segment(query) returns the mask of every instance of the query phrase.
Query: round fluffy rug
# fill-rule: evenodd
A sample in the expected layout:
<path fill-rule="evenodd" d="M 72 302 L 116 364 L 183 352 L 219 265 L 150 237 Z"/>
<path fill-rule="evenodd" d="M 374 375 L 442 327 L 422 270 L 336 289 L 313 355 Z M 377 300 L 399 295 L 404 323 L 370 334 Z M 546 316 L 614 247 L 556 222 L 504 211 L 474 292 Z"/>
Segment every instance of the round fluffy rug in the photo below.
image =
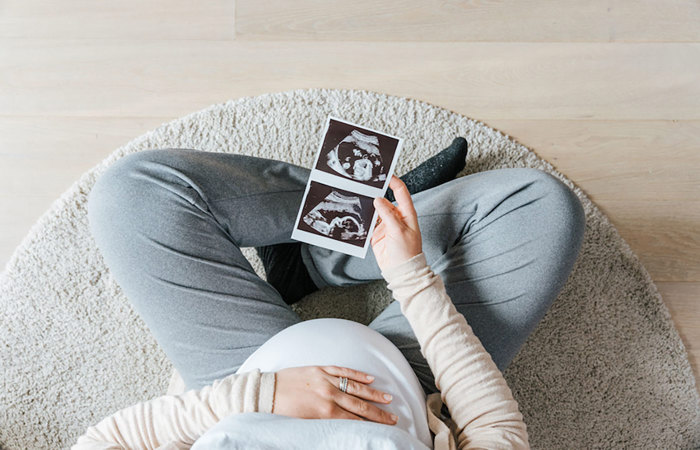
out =
<path fill-rule="evenodd" d="M 48 209 L 16 250 L 0 278 L 2 388 L 0 392 L 0 443 L 5 448 L 67 448 L 89 426 L 117 410 L 166 393 L 173 368 L 109 274 L 87 228 L 86 198 L 97 177 L 112 163 L 123 155 L 147 149 L 176 147 L 270 157 L 311 168 L 327 114 L 406 138 L 405 146 L 395 171 L 401 175 L 449 144 L 455 136 L 465 136 L 470 146 L 467 164 L 460 176 L 491 169 L 507 167 L 535 167 L 553 174 L 574 190 L 586 208 L 587 224 L 583 246 L 571 276 L 557 300 L 504 374 L 525 418 L 533 448 L 698 448 L 700 444 L 700 404 L 686 350 L 650 276 L 607 218 L 578 187 L 532 151 L 482 123 L 421 101 L 358 90 L 305 89 L 264 95 L 217 104 L 162 125 L 118 149 L 83 176 Z M 368 324 L 392 299 L 383 279 L 369 284 L 348 288 L 328 288 L 310 295 L 292 307 L 304 318 L 340 317 Z M 252 247 L 243 252 L 263 278 L 262 265 Z"/>

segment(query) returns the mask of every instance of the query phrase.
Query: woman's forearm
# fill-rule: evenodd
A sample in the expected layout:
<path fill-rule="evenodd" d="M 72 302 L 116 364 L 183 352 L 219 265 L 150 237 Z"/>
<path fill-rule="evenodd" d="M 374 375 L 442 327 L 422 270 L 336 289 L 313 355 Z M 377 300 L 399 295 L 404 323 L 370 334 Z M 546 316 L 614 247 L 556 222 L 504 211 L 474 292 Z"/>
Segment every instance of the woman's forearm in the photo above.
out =
<path fill-rule="evenodd" d="M 471 328 L 462 314 L 457 311 L 447 293 L 442 279 L 431 270 L 422 253 L 399 265 L 382 272 L 403 313 L 411 325 L 421 347 L 421 352 L 426 359 L 435 377 L 436 385 L 459 432 L 457 439 L 458 448 L 529 448 L 525 423 L 511 392 L 500 371 Z"/>
<path fill-rule="evenodd" d="M 96 425 L 88 428 L 85 434 L 78 439 L 72 450 L 127 448 L 159 448 L 163 449 L 188 448 L 203 434 L 225 416 L 235 413 L 252 412 L 271 412 L 275 383 L 275 373 L 256 370 L 231 375 L 199 390 L 190 390 L 178 395 L 166 395 L 123 409 L 104 419 Z"/>

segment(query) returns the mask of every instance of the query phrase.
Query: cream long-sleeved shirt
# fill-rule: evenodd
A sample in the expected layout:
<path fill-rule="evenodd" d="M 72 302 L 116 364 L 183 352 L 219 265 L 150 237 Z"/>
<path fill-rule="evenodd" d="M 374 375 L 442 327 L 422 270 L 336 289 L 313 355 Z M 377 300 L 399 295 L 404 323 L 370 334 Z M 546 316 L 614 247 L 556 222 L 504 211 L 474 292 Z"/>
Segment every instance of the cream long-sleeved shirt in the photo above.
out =
<path fill-rule="evenodd" d="M 473 449 L 529 449 L 528 436 L 522 415 L 502 374 L 465 319 L 455 308 L 439 275 L 435 274 L 427 263 L 424 254 L 420 253 L 412 258 L 381 272 L 411 326 L 433 374 L 438 391 L 426 399 L 429 427 L 434 434 L 434 450 Z M 187 449 L 212 426 L 229 414 L 252 412 L 272 413 L 276 374 L 256 369 L 245 373 L 233 374 L 201 389 L 163 396 L 122 409 L 91 427 L 77 441 L 72 450 L 136 448 Z M 447 405 L 451 417 L 441 417 L 442 402 Z"/>

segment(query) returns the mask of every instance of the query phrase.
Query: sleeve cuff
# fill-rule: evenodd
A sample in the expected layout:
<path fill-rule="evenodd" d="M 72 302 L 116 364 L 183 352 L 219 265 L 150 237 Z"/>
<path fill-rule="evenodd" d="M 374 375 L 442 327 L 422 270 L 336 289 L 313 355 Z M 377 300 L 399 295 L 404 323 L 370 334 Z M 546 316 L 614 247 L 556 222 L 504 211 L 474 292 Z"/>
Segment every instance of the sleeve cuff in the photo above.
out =
<path fill-rule="evenodd" d="M 260 388 L 257 408 L 258 412 L 272 413 L 274 396 L 276 385 L 276 372 L 262 372 L 260 379 Z"/>

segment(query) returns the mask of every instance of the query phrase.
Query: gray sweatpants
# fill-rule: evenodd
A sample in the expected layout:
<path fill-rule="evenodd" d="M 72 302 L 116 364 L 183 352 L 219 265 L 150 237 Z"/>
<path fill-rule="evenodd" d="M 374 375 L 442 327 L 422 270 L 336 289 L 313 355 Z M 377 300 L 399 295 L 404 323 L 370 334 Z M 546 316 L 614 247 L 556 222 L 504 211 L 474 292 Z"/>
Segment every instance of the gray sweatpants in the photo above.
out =
<path fill-rule="evenodd" d="M 90 230 L 114 278 L 190 389 L 197 389 L 236 372 L 246 358 L 276 333 L 301 321 L 273 287 L 257 275 L 239 248 L 294 241 L 290 238 L 310 170 L 290 163 L 250 156 L 185 149 L 154 149 L 131 154 L 119 159 L 100 176 L 89 195 L 88 212 Z M 584 211 L 576 195 L 566 185 L 544 171 L 527 168 L 508 168 L 470 174 L 412 196 L 423 238 L 423 248 L 428 264 L 440 275 L 457 310 L 462 313 L 501 371 L 505 370 L 561 290 L 578 255 L 585 227 Z M 371 248 L 363 259 L 303 243 L 303 259 L 315 283 L 321 287 L 355 285 L 383 278 Z M 434 377 L 398 304 L 395 300 L 368 325 L 392 341 L 409 361 L 427 394 L 436 392 Z"/>

